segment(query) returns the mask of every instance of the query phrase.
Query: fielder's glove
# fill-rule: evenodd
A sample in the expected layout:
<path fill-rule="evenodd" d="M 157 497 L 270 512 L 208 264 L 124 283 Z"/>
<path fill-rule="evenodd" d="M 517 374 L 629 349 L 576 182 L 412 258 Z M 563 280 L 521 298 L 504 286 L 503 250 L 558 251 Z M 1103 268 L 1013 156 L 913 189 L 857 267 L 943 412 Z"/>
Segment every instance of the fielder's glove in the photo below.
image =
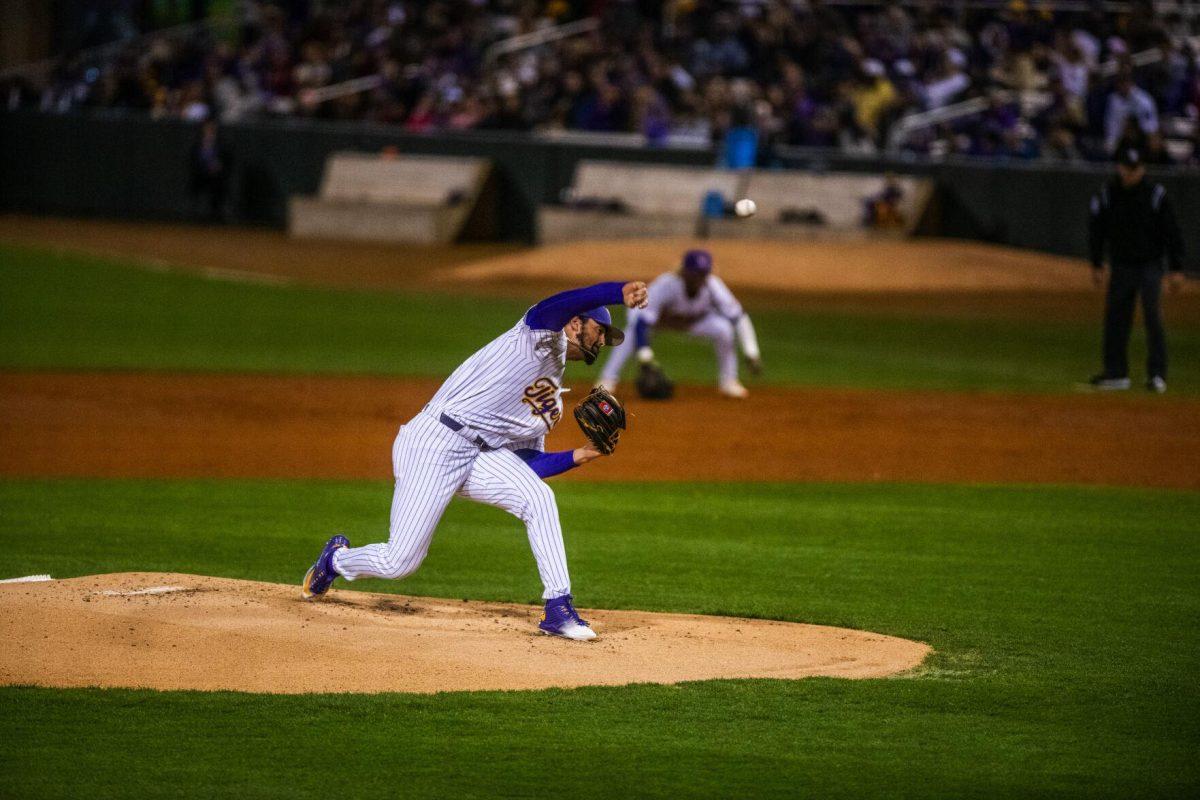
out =
<path fill-rule="evenodd" d="M 606 455 L 610 454 L 615 450 L 621 431 L 626 429 L 626 414 L 620 402 L 607 390 L 596 387 L 574 408 L 574 416 L 584 434 L 598 451 Z"/>
<path fill-rule="evenodd" d="M 640 365 L 635 385 L 639 395 L 644 399 L 657 400 L 671 399 L 674 392 L 674 384 L 657 363 L 652 361 Z"/>

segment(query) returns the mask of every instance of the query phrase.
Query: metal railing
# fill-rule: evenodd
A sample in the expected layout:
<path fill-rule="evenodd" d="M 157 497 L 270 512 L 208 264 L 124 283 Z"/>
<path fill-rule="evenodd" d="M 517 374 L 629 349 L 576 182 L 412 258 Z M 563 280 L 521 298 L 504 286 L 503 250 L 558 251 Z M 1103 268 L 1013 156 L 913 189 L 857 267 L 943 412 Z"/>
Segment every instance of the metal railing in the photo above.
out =
<path fill-rule="evenodd" d="M 380 74 L 375 74 L 315 88 L 302 89 L 298 96 L 302 104 L 315 105 L 337 98 L 366 91 L 374 90 L 384 83 L 384 77 Z"/>
<path fill-rule="evenodd" d="M 600 27 L 600 19 L 592 17 L 512 37 L 493 43 L 484 51 L 483 62 L 485 68 L 494 63 L 500 56 L 543 45 L 552 42 L 595 31 Z"/>

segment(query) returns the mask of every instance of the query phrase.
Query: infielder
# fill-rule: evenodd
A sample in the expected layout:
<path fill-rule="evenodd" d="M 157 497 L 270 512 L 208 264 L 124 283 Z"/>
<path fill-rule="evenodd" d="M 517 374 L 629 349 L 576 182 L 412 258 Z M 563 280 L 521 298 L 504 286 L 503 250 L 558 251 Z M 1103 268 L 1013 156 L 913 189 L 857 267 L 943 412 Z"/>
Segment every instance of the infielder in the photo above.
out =
<path fill-rule="evenodd" d="M 567 359 L 593 363 L 602 345 L 620 345 L 625 334 L 613 325 L 607 305 L 622 303 L 632 309 L 647 305 L 647 286 L 641 282 L 610 282 L 557 294 L 534 305 L 513 327 L 472 355 L 448 378 L 425 408 L 399 429 L 392 451 L 395 480 L 388 542 L 352 548 L 344 535 L 331 538 L 303 580 L 302 595 L 308 600 L 324 595 L 338 575 L 350 581 L 362 576 L 398 579 L 413 573 L 425 558 L 438 522 L 454 494 L 502 508 L 523 521 L 544 588 L 545 612 L 539 627 L 545 633 L 580 640 L 597 636 L 573 607 L 561 526 L 553 491 L 541 480 L 611 452 L 625 420 L 620 404 L 607 393 L 594 391 L 574 411 L 593 446 L 545 454 L 544 437 L 562 417 L 563 376 Z"/>
<path fill-rule="evenodd" d="M 626 324 L 635 335 L 612 351 L 602 370 L 597 385 L 615 392 L 622 368 L 635 349 L 643 370 L 654 363 L 654 353 L 650 346 L 650 331 L 657 327 L 682 330 L 692 335 L 712 340 L 717 358 L 719 392 L 728 397 L 745 398 L 749 392 L 739 381 L 735 339 L 739 344 L 753 374 L 761 372 L 761 357 L 753 324 L 725 283 L 713 273 L 713 258 L 707 250 L 686 251 L 678 271 L 661 274 L 649 286 L 649 304 L 642 310 L 630 310 Z"/>

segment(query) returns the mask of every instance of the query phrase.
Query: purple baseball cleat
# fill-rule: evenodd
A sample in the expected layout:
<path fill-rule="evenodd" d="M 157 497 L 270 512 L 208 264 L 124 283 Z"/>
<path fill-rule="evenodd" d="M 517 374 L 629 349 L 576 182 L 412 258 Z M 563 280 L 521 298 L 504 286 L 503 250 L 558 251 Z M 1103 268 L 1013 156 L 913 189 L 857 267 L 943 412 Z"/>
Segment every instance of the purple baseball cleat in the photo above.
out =
<path fill-rule="evenodd" d="M 304 599 L 312 599 L 324 595 L 328 590 L 338 574 L 333 567 L 332 558 L 337 549 L 350 546 L 348 538 L 340 534 L 334 536 L 327 542 L 317 560 L 307 572 L 302 583 L 302 595 Z"/>
<path fill-rule="evenodd" d="M 565 595 L 546 601 L 543 617 L 539 624 L 540 630 L 546 634 L 558 636 L 575 640 L 589 640 L 594 639 L 598 636 L 590 627 L 586 621 L 582 620 L 572 605 L 572 595 Z"/>

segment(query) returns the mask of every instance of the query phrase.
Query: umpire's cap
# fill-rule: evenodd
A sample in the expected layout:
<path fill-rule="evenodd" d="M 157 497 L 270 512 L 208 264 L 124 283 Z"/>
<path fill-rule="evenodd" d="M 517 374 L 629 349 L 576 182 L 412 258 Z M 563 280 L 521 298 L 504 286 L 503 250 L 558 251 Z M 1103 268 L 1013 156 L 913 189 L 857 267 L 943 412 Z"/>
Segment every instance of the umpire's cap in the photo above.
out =
<path fill-rule="evenodd" d="M 683 259 L 682 266 L 684 271 L 705 275 L 709 274 L 712 270 L 713 266 L 713 259 L 709 251 L 701 249 L 694 249 L 686 252 Z"/>
<path fill-rule="evenodd" d="M 605 328 L 605 343 L 610 346 L 620 345 L 625 340 L 625 333 L 613 325 L 611 314 L 606 307 L 600 306 L 584 312 L 578 316 L 585 319 L 590 319 Z"/>

